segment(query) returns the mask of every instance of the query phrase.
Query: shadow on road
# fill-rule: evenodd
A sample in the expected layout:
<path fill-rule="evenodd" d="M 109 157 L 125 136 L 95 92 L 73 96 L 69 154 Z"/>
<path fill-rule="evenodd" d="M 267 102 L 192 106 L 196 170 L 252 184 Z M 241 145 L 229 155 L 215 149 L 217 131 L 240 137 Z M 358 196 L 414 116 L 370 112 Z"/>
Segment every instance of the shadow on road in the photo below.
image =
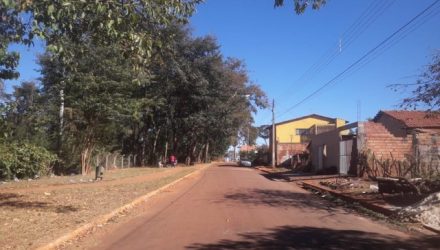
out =
<path fill-rule="evenodd" d="M 73 212 L 78 210 L 77 208 L 69 205 L 61 205 L 53 204 L 48 202 L 34 201 L 26 201 L 26 196 L 12 193 L 0 193 L 0 207 L 8 207 L 12 209 L 30 209 L 28 208 L 37 209 L 52 211 L 58 213 L 64 213 Z"/>
<path fill-rule="evenodd" d="M 353 230 L 338 230 L 325 228 L 305 227 L 282 226 L 263 232 L 256 232 L 239 234 L 240 239 L 236 240 L 230 240 L 224 239 L 214 243 L 202 244 L 197 243 L 186 247 L 188 249 L 196 249 L 200 250 L 215 249 L 313 249 L 376 249 L 380 248 L 387 249 L 437 249 L 440 244 L 440 237 L 429 237 L 427 236 L 409 239 L 400 239 L 394 236 Z"/>
<path fill-rule="evenodd" d="M 234 163 L 219 163 L 221 164 L 217 164 L 216 166 L 221 167 L 238 167 L 238 164 Z"/>
<path fill-rule="evenodd" d="M 311 209 L 325 210 L 329 212 L 337 211 L 341 213 L 341 209 L 336 207 L 331 203 L 325 200 L 317 199 L 313 194 L 307 193 L 302 193 L 282 190 L 260 189 L 253 189 L 240 192 L 230 193 L 224 196 L 225 200 L 220 201 L 223 202 L 235 202 L 256 205 L 268 206 L 275 207 L 290 207 L 301 208 L 310 210 Z"/>

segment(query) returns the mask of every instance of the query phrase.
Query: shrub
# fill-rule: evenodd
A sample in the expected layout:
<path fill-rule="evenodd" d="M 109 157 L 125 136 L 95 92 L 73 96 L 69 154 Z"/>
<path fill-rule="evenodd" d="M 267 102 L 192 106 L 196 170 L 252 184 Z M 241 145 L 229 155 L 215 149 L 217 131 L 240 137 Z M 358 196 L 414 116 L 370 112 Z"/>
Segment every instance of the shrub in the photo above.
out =
<path fill-rule="evenodd" d="M 56 161 L 57 157 L 44 148 L 26 143 L 13 143 L 9 144 L 0 144 L 0 179 L 10 179 L 15 176 L 18 178 L 34 177 L 36 175 L 47 175 L 50 171 L 51 164 Z"/>

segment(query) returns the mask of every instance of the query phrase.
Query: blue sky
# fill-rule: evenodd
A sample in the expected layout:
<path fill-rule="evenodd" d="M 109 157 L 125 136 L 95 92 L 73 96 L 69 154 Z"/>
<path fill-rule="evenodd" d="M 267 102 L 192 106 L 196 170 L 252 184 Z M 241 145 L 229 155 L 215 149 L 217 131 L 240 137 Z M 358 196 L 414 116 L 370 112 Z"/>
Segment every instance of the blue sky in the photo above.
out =
<path fill-rule="evenodd" d="M 433 12 L 406 35 L 391 47 L 383 51 L 367 64 L 324 89 L 312 98 L 286 113 L 286 111 L 342 71 L 432 3 L 435 0 L 381 0 L 333 0 L 318 11 L 308 10 L 302 15 L 296 15 L 293 10 L 292 0 L 285 0 L 286 4 L 281 8 L 273 9 L 273 0 L 206 0 L 205 4 L 198 5 L 196 14 L 189 20 L 195 36 L 211 35 L 216 37 L 224 55 L 241 59 L 245 61 L 251 80 L 261 86 L 270 99 L 275 98 L 277 122 L 312 113 L 333 117 L 339 117 L 351 121 L 356 121 L 358 102 L 361 107 L 361 120 L 373 117 L 381 109 L 397 109 L 400 100 L 409 93 L 395 92 L 386 86 L 395 83 L 413 82 L 429 62 L 432 54 L 440 49 L 440 31 L 438 27 L 440 23 L 440 3 L 433 8 Z M 42 43 L 37 42 L 35 47 L 12 46 L 11 49 L 21 51 L 21 57 L 19 69 L 21 75 L 18 80 L 8 81 L 6 85 L 7 91 L 11 91 L 11 86 L 23 80 L 31 80 L 39 77 L 36 55 L 43 52 Z M 335 54 L 335 59 L 321 70 L 304 75 L 310 67 L 316 63 L 324 62 L 321 57 L 329 51 Z M 270 110 L 257 112 L 255 119 L 256 125 L 267 124 L 272 120 Z M 364 15 L 363 22 L 368 22 L 363 26 L 354 26 L 362 29 L 362 34 L 346 32 L 364 12 L 371 15 Z M 357 38 L 347 45 L 351 38 Z"/>
<path fill-rule="evenodd" d="M 369 63 L 353 73 L 331 85 L 309 100 L 286 113 L 285 111 L 335 76 L 415 16 L 434 1 L 422 0 L 376 1 L 368 0 L 333 0 L 318 11 L 308 10 L 302 15 L 295 15 L 292 0 L 285 0 L 286 4 L 281 8 L 273 9 L 273 0 L 208 0 L 200 6 L 190 21 L 195 35 L 212 35 L 216 37 L 225 56 L 234 57 L 245 60 L 251 80 L 259 84 L 267 94 L 270 99 L 275 98 L 276 106 L 276 120 L 281 121 L 313 113 L 334 117 L 339 117 L 351 121 L 357 121 L 357 107 L 360 102 L 361 120 L 373 117 L 381 109 L 397 109 L 400 101 L 407 93 L 392 91 L 387 85 L 395 83 L 415 82 L 415 75 L 421 73 L 435 51 L 440 49 L 440 14 L 440 4 L 436 5 L 431 15 L 421 23 L 415 23 L 417 28 L 387 50 L 377 56 Z M 345 42 L 351 36 L 343 36 L 351 25 L 370 7 L 373 8 L 370 16 L 371 24 L 357 27 L 365 27 L 363 33 L 358 36 L 352 35 L 351 38 L 358 37 L 346 49 Z M 308 69 L 322 58 L 330 50 L 338 54 L 331 63 L 321 71 L 315 71 L 298 81 Z M 267 110 L 258 113 L 255 117 L 256 125 L 271 123 L 271 112 Z M 343 48 L 338 55 L 340 40 Z"/>

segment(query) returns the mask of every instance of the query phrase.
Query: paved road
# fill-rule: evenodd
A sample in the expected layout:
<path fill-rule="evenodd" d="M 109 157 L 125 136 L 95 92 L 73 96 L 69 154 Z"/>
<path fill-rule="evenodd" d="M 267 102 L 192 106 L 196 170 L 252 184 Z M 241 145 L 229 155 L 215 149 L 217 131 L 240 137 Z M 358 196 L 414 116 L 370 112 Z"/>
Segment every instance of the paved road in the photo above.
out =
<path fill-rule="evenodd" d="M 291 183 L 272 181 L 265 178 L 257 170 L 228 166 L 212 166 L 194 178 L 180 183 L 167 192 L 163 193 L 147 204 L 142 214 L 120 225 L 96 239 L 96 249 L 317 249 L 375 249 L 380 247 L 387 249 L 437 249 L 440 245 L 439 237 L 413 237 L 379 223 L 337 207 L 333 204 L 313 195 Z"/>

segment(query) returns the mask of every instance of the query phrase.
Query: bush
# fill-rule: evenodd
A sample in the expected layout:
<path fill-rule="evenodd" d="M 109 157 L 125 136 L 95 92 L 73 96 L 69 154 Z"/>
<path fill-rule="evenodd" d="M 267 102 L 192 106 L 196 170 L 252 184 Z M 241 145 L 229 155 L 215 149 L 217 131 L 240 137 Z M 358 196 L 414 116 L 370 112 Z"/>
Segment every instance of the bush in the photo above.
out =
<path fill-rule="evenodd" d="M 34 177 L 36 175 L 47 175 L 50 171 L 51 164 L 56 161 L 57 157 L 44 148 L 26 143 L 12 143 L 10 144 L 0 144 L 0 179 L 10 179 L 15 176 L 18 178 Z"/>

